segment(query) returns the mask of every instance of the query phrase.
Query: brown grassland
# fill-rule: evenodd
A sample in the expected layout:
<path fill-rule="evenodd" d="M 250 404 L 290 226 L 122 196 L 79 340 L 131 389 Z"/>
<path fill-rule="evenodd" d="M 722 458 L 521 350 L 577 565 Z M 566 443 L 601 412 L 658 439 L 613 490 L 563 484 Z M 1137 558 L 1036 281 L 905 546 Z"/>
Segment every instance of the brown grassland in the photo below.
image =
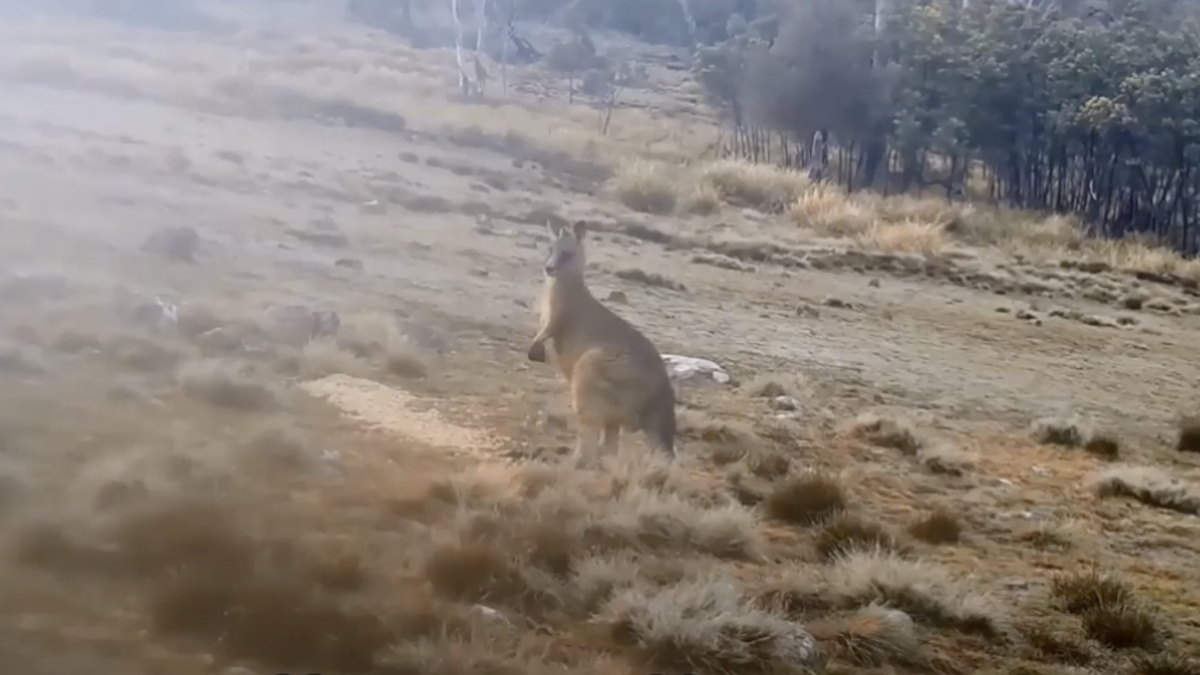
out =
<path fill-rule="evenodd" d="M 1200 265 L 1143 241 L 1090 241 L 1072 220 L 949 203 L 934 197 L 850 196 L 779 169 L 712 158 L 717 132 L 687 79 L 643 47 L 654 86 L 626 94 L 605 137 L 588 103 L 566 104 L 562 82 L 535 67 L 513 68 L 507 99 L 492 82 L 485 104 L 457 99 L 452 51 L 415 49 L 347 24 L 316 5 L 275 1 L 223 32 L 169 32 L 65 16 L 5 16 L 0 26 L 0 664 L 10 673 L 299 673 L 400 675 L 726 673 L 944 673 L 1196 675 L 1200 639 Z M 591 287 L 668 352 L 718 361 L 734 382 L 682 382 L 680 461 L 666 466 L 636 436 L 600 470 L 574 469 L 558 459 L 573 438 L 562 385 L 551 367 L 526 361 L 547 221 L 589 223 Z"/>

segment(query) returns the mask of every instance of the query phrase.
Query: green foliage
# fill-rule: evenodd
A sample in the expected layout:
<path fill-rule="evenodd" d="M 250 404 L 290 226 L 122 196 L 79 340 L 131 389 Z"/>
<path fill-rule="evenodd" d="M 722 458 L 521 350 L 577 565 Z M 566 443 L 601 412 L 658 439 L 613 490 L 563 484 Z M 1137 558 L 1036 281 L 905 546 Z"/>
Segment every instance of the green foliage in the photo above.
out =
<path fill-rule="evenodd" d="M 902 190 L 935 182 L 957 192 L 965 189 L 969 168 L 985 178 L 987 196 L 1015 206 L 1077 213 L 1105 234 L 1150 233 L 1191 251 L 1197 248 L 1195 197 L 1200 189 L 1200 33 L 1193 22 L 1179 20 L 1187 4 L 1131 0 L 1063 3 L 1070 11 L 1051 10 L 1000 0 L 896 0 L 878 35 L 874 30 L 875 4 L 850 0 L 802 0 L 781 17 L 775 42 L 769 50 L 746 32 L 699 52 L 694 70 L 710 102 L 741 125 L 769 129 L 805 142 L 817 131 L 826 132 L 838 149 L 841 181 Z"/>

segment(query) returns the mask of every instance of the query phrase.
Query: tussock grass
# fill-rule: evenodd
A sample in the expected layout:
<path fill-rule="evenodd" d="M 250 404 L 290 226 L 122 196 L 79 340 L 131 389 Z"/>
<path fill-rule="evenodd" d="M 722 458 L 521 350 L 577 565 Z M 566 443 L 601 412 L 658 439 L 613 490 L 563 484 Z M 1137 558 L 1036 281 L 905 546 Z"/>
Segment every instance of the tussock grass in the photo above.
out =
<path fill-rule="evenodd" d="M 749 207 L 767 211 L 784 209 L 810 186 L 806 175 L 797 171 L 766 165 L 734 160 L 719 160 L 702 166 L 699 171 L 699 182 L 713 189 L 722 201 L 737 206 Z"/>
<path fill-rule="evenodd" d="M 851 514 L 845 514 L 835 518 L 823 526 L 816 536 L 816 550 L 823 560 L 830 561 L 857 551 L 886 551 L 901 555 L 908 554 L 908 547 L 903 544 L 882 525 Z"/>
<path fill-rule="evenodd" d="M 916 539 L 932 544 L 950 544 L 960 542 L 963 532 L 963 527 L 958 517 L 948 510 L 940 509 L 932 512 L 911 523 L 908 528 L 908 533 Z"/>
<path fill-rule="evenodd" d="M 879 602 L 904 611 L 916 621 L 994 638 L 1003 635 L 1005 619 L 989 597 L 977 593 L 963 580 L 956 578 L 943 568 L 931 562 L 906 559 L 888 551 L 856 551 L 837 559 L 823 578 L 830 592 L 842 602 L 863 606 Z"/>
<path fill-rule="evenodd" d="M 179 372 L 179 382 L 185 394 L 220 408 L 253 412 L 274 410 L 282 405 L 280 394 L 274 387 L 252 375 L 247 367 L 231 362 L 215 360 L 206 360 L 186 364 Z"/>
<path fill-rule="evenodd" d="M 1046 417 L 1035 420 L 1031 427 L 1031 432 L 1038 442 L 1049 445 L 1056 445 L 1071 448 L 1075 448 L 1084 445 L 1090 433 L 1084 422 L 1074 415 L 1064 417 Z"/>
<path fill-rule="evenodd" d="M 819 619 L 808 623 L 809 630 L 834 659 L 859 667 L 879 667 L 889 665 L 906 665 L 919 666 L 927 661 L 912 618 L 902 611 L 881 605 L 873 604 L 842 615 Z"/>
<path fill-rule="evenodd" d="M 633 588 L 618 594 L 604 609 L 616 638 L 620 642 L 636 644 L 644 648 L 659 666 L 690 671 L 720 673 L 768 673 L 815 664 L 819 652 L 812 636 L 781 614 L 758 606 L 747 599 L 731 578 L 711 577 L 685 582 L 653 592 Z"/>
<path fill-rule="evenodd" d="M 946 245 L 944 226 L 935 222 L 906 221 L 899 223 L 874 223 L 854 238 L 862 248 L 890 252 L 930 255 L 940 252 Z"/>
<path fill-rule="evenodd" d="M 612 179 L 609 187 L 616 200 L 632 210 L 657 215 L 665 215 L 673 212 L 679 200 L 677 180 L 677 167 L 674 176 L 671 167 L 638 159 L 620 167 Z"/>
<path fill-rule="evenodd" d="M 1176 449 L 1181 452 L 1200 453 L 1200 416 L 1189 415 L 1181 418 L 1177 426 L 1177 432 Z"/>
<path fill-rule="evenodd" d="M 1065 612 L 1081 616 L 1082 625 L 1087 636 L 1113 649 L 1152 649 L 1159 645 L 1164 637 L 1158 615 L 1137 597 L 1131 586 L 1119 576 L 1092 570 L 1087 572 L 1061 575 L 1053 579 L 1051 586 L 1051 597 L 1057 601 Z"/>
<path fill-rule="evenodd" d="M 301 349 L 298 360 L 299 374 L 306 379 L 316 379 L 335 374 L 343 374 L 361 377 L 370 372 L 370 364 L 331 338 L 318 338 L 307 342 Z"/>
<path fill-rule="evenodd" d="M 844 511 L 847 507 L 847 497 L 840 483 L 831 476 L 813 472 L 784 480 L 774 487 L 763 503 L 764 511 L 770 518 L 802 526 L 808 526 L 818 524 Z"/>
<path fill-rule="evenodd" d="M 907 420 L 870 413 L 864 413 L 856 418 L 851 425 L 851 432 L 877 446 L 895 449 L 906 455 L 914 456 L 926 445 Z"/>
<path fill-rule="evenodd" d="M 1125 497 L 1134 499 L 1146 505 L 1193 515 L 1200 514 L 1200 485 L 1171 475 L 1156 467 L 1121 464 L 1112 466 L 1098 474 L 1092 481 L 1092 490 L 1101 498 Z"/>

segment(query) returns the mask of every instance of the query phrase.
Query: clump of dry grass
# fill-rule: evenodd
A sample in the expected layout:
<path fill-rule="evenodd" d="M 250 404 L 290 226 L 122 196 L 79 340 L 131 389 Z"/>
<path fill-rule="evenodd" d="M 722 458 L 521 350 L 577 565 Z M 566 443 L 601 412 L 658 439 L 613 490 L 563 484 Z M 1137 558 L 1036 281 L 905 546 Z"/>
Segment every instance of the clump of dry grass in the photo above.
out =
<path fill-rule="evenodd" d="M 1200 262 L 1181 257 L 1177 251 L 1152 241 L 1134 236 L 1122 239 L 1104 239 L 1098 238 L 1086 240 L 1082 248 L 1083 257 L 1103 263 L 1110 268 L 1130 272 L 1147 272 L 1155 274 L 1172 274 L 1183 278 L 1194 279 L 1200 278 Z"/>
<path fill-rule="evenodd" d="M 232 505 L 186 498 L 144 503 L 140 508 L 125 510 L 97 546 L 86 546 L 73 541 L 60 530 L 39 528 L 23 539 L 23 562 L 86 574 L 117 575 L 142 582 L 149 595 L 149 608 L 153 629 L 162 634 L 199 639 L 224 658 L 256 660 L 280 670 L 316 669 L 351 673 L 371 670 L 378 654 L 392 639 L 392 632 L 379 617 L 342 601 L 337 594 L 362 589 L 368 576 L 359 559 L 339 556 L 314 557 L 304 548 L 278 546 L 276 541 L 257 539 L 239 525 L 245 520 Z"/>
<path fill-rule="evenodd" d="M 1092 639 L 1112 649 L 1136 649 L 1153 650 L 1161 644 L 1163 637 L 1157 614 L 1138 603 L 1116 605 L 1105 605 L 1084 613 L 1082 617 L 1082 623 L 1085 633 Z"/>
<path fill-rule="evenodd" d="M 817 534 L 816 543 L 817 552 L 823 560 L 830 561 L 857 551 L 870 551 L 877 550 L 890 552 L 900 555 L 908 554 L 908 547 L 902 544 L 883 526 L 851 514 L 843 514 L 825 523 Z"/>
<path fill-rule="evenodd" d="M 318 338 L 309 341 L 302 347 L 298 359 L 299 373 L 302 378 L 315 379 L 335 374 L 345 374 L 355 376 L 363 376 L 370 371 L 369 363 L 341 345 L 334 338 Z"/>
<path fill-rule="evenodd" d="M 787 475 L 791 471 L 792 463 L 788 456 L 780 452 L 762 448 L 748 450 L 742 459 L 747 470 L 753 475 L 766 480 L 777 480 Z"/>
<path fill-rule="evenodd" d="M 940 252 L 945 246 L 945 230 L 942 224 L 934 222 L 905 221 L 900 223 L 873 223 L 856 236 L 855 240 L 862 248 L 891 252 L 931 255 Z"/>
<path fill-rule="evenodd" d="M 1158 617 L 1137 598 L 1131 586 L 1120 577 L 1093 569 L 1087 572 L 1058 575 L 1052 581 L 1050 591 L 1052 596 L 1066 612 L 1080 616 L 1085 633 L 1091 638 L 1114 649 L 1144 648 L 1149 649 L 1158 645 L 1162 636 Z"/>
<path fill-rule="evenodd" d="M 408 340 L 397 334 L 393 334 L 386 344 L 385 360 L 388 372 L 400 377 L 410 379 L 419 379 L 428 376 L 428 367 L 420 351 Z"/>
<path fill-rule="evenodd" d="M 1182 418 L 1178 423 L 1176 449 L 1181 452 L 1200 453 L 1200 416 L 1189 415 Z"/>
<path fill-rule="evenodd" d="M 869 442 L 878 446 L 896 449 L 906 455 L 916 455 L 924 444 L 910 424 L 905 420 L 880 415 L 873 413 L 864 413 L 855 419 L 851 426 L 851 433 L 863 437 Z"/>
<path fill-rule="evenodd" d="M 1131 660 L 1131 672 L 1135 675 L 1200 675 L 1200 659 L 1191 658 L 1173 651 L 1153 654 L 1138 655 Z"/>
<path fill-rule="evenodd" d="M 686 286 L 667 277 L 658 273 L 650 272 L 635 268 L 617 270 L 614 274 L 617 278 L 649 286 L 663 288 L 678 291 L 687 291 Z"/>
<path fill-rule="evenodd" d="M 301 466 L 313 456 L 314 452 L 308 438 L 291 426 L 281 423 L 269 423 L 261 426 L 250 434 L 243 448 L 246 459 L 254 463 L 260 463 L 264 468 L 275 469 L 282 467 L 296 468 Z"/>
<path fill-rule="evenodd" d="M 619 202 L 632 210 L 657 215 L 671 214 L 675 209 L 678 201 L 677 183 L 679 168 L 638 159 L 621 166 L 610 181 L 609 187 L 615 197 Z"/>
<path fill-rule="evenodd" d="M 364 611 L 344 607 L 315 591 L 306 579 L 279 575 L 226 578 L 191 572 L 165 583 L 155 594 L 150 609 L 156 630 L 162 633 L 204 639 L 233 658 L 251 658 L 284 669 L 312 668 L 340 672 L 366 672 L 374 666 L 376 657 L 391 641 L 390 631 L 381 619 Z"/>
<path fill-rule="evenodd" d="M 737 672 L 760 673 L 788 671 L 814 665 L 819 657 L 819 650 L 812 636 L 780 613 L 757 606 L 746 598 L 730 578 L 711 577 L 687 581 L 655 591 L 633 588 L 619 593 L 604 607 L 615 637 L 620 642 L 637 645 L 646 650 L 657 665 L 690 671 L 724 673 Z"/>
<path fill-rule="evenodd" d="M 757 375 L 742 386 L 747 396 L 758 398 L 775 398 L 781 396 L 788 396 L 795 397 L 798 384 L 794 378 L 786 378 L 768 374 L 766 375 Z"/>
<path fill-rule="evenodd" d="M 820 619 L 806 624 L 814 637 L 827 651 L 830 657 L 860 667 L 878 667 L 888 665 L 920 665 L 926 661 L 912 617 L 899 610 L 876 604 L 872 604 L 845 615 Z"/>
<path fill-rule="evenodd" d="M 1059 603 L 1064 611 L 1073 614 L 1081 614 L 1105 605 L 1117 605 L 1126 604 L 1133 601 L 1134 595 L 1133 589 L 1124 579 L 1116 575 L 1104 573 L 1094 569 L 1084 572 L 1058 575 L 1052 579 L 1050 589 L 1051 597 Z"/>
<path fill-rule="evenodd" d="M 749 207 L 767 211 L 782 209 L 797 198 L 810 185 L 807 177 L 800 172 L 775 166 L 732 160 L 719 160 L 702 166 L 699 178 L 701 185 L 710 186 L 724 201 L 737 206 Z"/>
<path fill-rule="evenodd" d="M 1175 477 L 1156 467 L 1128 465 L 1123 464 L 1113 466 L 1100 473 L 1093 481 L 1092 489 L 1100 498 L 1125 497 L 1132 498 L 1147 505 L 1193 515 L 1200 514 L 1200 486 Z"/>
<path fill-rule="evenodd" d="M 343 321 L 338 342 L 339 346 L 358 357 L 382 364 L 386 371 L 399 377 L 410 379 L 419 379 L 428 375 L 428 367 L 424 353 L 409 337 L 402 332 L 393 317 L 380 312 L 364 312 L 347 316 Z"/>
<path fill-rule="evenodd" d="M 1047 620 L 1029 619 L 1020 622 L 1015 626 L 1017 633 L 1022 637 L 1039 661 L 1081 666 L 1091 663 L 1096 656 L 1086 641 L 1078 633 L 1078 629 L 1072 632 L 1071 627 Z"/>
<path fill-rule="evenodd" d="M 1076 415 L 1055 417 L 1045 417 L 1034 421 L 1030 428 L 1033 436 L 1039 443 L 1070 448 L 1082 448 L 1091 455 L 1107 460 L 1114 460 L 1119 457 L 1121 448 L 1119 437 L 1111 431 L 1097 430 Z"/>
<path fill-rule="evenodd" d="M 625 550 L 659 554 L 684 552 L 730 559 L 763 559 L 765 547 L 756 513 L 721 493 L 716 493 L 706 488 L 692 488 L 687 477 L 677 468 L 670 465 L 655 466 L 657 459 L 644 462 L 608 463 L 609 480 L 599 484 L 592 483 L 586 474 L 563 468 L 532 466 L 520 472 L 514 479 L 522 494 L 521 509 L 515 512 L 509 507 L 503 522 L 509 530 L 515 527 L 528 530 L 529 523 L 558 522 L 566 531 L 577 532 L 588 549 L 614 551 Z"/>
<path fill-rule="evenodd" d="M 931 473 L 952 476 L 961 476 L 967 473 L 974 465 L 973 459 L 969 454 L 954 446 L 947 443 L 938 443 L 936 444 L 923 446 L 916 453 L 916 461 Z"/>
<path fill-rule="evenodd" d="M 1075 531 L 1072 523 L 1051 522 L 1038 524 L 1029 530 L 1018 535 L 1019 540 L 1041 550 L 1068 551 L 1075 547 L 1076 543 Z"/>
<path fill-rule="evenodd" d="M 952 512 L 942 509 L 938 509 L 924 516 L 910 524 L 907 532 L 916 539 L 932 544 L 950 544 L 959 542 L 962 538 L 963 528 L 959 519 Z"/>
<path fill-rule="evenodd" d="M 773 519 L 804 526 L 818 524 L 844 511 L 847 506 L 847 498 L 841 485 L 834 477 L 813 472 L 784 480 L 775 486 L 763 502 L 763 507 L 766 514 Z"/>
<path fill-rule="evenodd" d="M 1119 437 L 1114 433 L 1106 431 L 1096 431 L 1089 435 L 1084 444 L 1084 450 L 1090 454 L 1099 458 L 1111 461 L 1119 458 L 1121 451 L 1121 445 Z"/>
<path fill-rule="evenodd" d="M 167 339 L 135 332 L 122 332 L 106 337 L 102 350 L 105 355 L 122 365 L 144 373 L 160 373 L 174 369 L 188 356 L 188 352 Z"/>
<path fill-rule="evenodd" d="M 688 410 L 680 413 L 677 417 L 678 431 L 681 436 L 700 441 L 708 447 L 715 462 L 724 465 L 739 461 L 759 445 L 757 435 L 750 425 L 740 420 L 728 419 L 712 419 L 698 411 Z"/>
<path fill-rule="evenodd" d="M 562 587 L 546 574 L 532 565 L 526 566 L 519 556 L 501 549 L 497 543 L 479 540 L 437 546 L 429 555 L 423 567 L 423 574 L 435 590 L 451 599 L 473 603 L 481 603 L 514 609 L 527 616 L 546 618 L 550 613 L 565 609 L 568 601 Z"/>
<path fill-rule="evenodd" d="M 720 211 L 722 202 L 722 196 L 715 186 L 702 182 L 693 186 L 684 197 L 683 208 L 685 212 L 695 215 L 710 215 Z"/>
<path fill-rule="evenodd" d="M 789 208 L 788 215 L 797 226 L 813 229 L 822 234 L 835 237 L 855 237 L 869 229 L 876 220 L 876 215 L 873 209 L 856 196 L 850 196 L 836 186 L 826 183 L 820 183 L 811 186 L 795 198 Z"/>
<path fill-rule="evenodd" d="M 234 410 L 258 412 L 276 409 L 282 405 L 280 395 L 273 387 L 250 374 L 248 368 L 234 363 L 218 360 L 204 360 L 187 364 L 179 371 L 178 380 L 185 394 L 218 407 Z"/>
<path fill-rule="evenodd" d="M 1084 424 L 1078 417 L 1069 416 L 1067 417 L 1046 417 L 1035 420 L 1031 427 L 1031 432 L 1037 441 L 1044 444 L 1075 448 L 1082 446 L 1090 434 Z"/>
<path fill-rule="evenodd" d="M 881 603 L 904 611 L 916 621 L 995 638 L 1003 634 L 1003 619 L 991 600 L 970 590 L 968 585 L 950 575 L 945 569 L 929 562 L 906 559 L 890 552 L 877 550 L 873 551 L 856 551 L 837 559 L 824 578 L 827 588 L 841 603 L 859 606 Z"/>

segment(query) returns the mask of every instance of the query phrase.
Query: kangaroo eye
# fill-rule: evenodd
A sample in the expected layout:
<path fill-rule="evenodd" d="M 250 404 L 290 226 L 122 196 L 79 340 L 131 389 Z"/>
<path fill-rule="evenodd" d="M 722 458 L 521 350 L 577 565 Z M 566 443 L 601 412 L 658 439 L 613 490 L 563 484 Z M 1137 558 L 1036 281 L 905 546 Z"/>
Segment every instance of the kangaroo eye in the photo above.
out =
<path fill-rule="evenodd" d="M 574 255 L 575 255 L 573 251 L 564 251 L 559 254 L 559 258 L 560 262 L 568 262 L 573 259 Z"/>

